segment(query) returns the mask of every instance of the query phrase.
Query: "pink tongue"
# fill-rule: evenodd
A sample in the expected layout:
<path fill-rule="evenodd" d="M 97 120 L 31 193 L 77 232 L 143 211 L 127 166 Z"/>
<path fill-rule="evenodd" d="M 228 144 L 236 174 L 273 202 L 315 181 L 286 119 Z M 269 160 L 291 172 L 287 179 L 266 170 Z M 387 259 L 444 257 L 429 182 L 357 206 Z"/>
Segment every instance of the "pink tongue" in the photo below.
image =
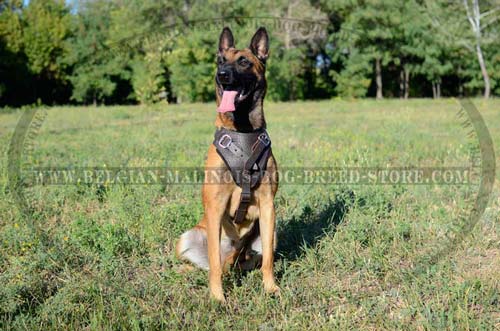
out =
<path fill-rule="evenodd" d="M 217 111 L 221 113 L 230 112 L 235 110 L 235 98 L 238 92 L 236 91 L 224 91 L 222 97 L 221 103 L 217 109 Z"/>

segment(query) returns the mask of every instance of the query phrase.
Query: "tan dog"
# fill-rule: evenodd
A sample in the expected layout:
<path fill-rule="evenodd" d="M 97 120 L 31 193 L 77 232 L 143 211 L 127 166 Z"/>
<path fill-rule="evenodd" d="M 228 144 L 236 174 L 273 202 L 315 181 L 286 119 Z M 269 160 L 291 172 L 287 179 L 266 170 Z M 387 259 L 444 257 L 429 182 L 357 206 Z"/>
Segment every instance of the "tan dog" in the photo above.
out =
<path fill-rule="evenodd" d="M 177 243 L 176 252 L 179 258 L 187 260 L 204 269 L 209 269 L 209 284 L 211 296 L 220 301 L 225 301 L 222 286 L 222 273 L 235 264 L 244 269 L 253 268 L 260 263 L 263 276 L 264 289 L 271 293 L 278 293 L 279 289 L 275 282 L 273 269 L 274 251 L 276 246 L 274 197 L 277 191 L 277 165 L 269 146 L 259 145 L 261 141 L 256 141 L 254 148 L 261 147 L 266 149 L 266 159 L 260 158 L 260 166 L 266 170 L 258 183 L 252 189 L 247 205 L 240 208 L 242 188 L 237 184 L 227 163 L 218 149 L 225 148 L 225 135 L 219 140 L 215 141 L 209 148 L 205 167 L 208 179 L 202 189 L 204 216 L 196 226 L 182 235 Z M 249 48 L 241 50 L 235 49 L 233 36 L 229 28 L 224 28 L 220 36 L 217 63 L 216 88 L 218 112 L 215 124 L 219 132 L 228 132 L 230 136 L 240 137 L 257 132 L 265 132 L 266 124 L 263 111 L 263 101 L 266 92 L 265 63 L 268 56 L 269 40 L 265 29 L 260 27 L 252 38 Z M 219 181 L 215 184 L 209 173 L 214 169 L 222 169 L 229 181 Z M 235 215 L 242 209 L 243 219 Z M 258 168 L 258 164 L 254 163 L 252 169 Z M 242 147 L 241 158 L 245 151 Z M 220 141 L 220 146 L 215 145 Z"/>

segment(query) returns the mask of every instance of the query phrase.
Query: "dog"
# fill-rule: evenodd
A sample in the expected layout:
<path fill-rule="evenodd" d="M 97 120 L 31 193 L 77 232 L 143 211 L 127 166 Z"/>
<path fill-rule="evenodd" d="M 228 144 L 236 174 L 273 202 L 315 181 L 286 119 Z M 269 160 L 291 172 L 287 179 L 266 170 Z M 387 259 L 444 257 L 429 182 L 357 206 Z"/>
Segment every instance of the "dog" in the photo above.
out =
<path fill-rule="evenodd" d="M 232 31 L 226 26 L 220 35 L 217 57 L 217 72 L 215 77 L 217 112 L 215 124 L 216 128 L 216 138 L 209 148 L 205 166 L 206 176 L 202 191 L 204 214 L 200 222 L 193 228 L 181 235 L 176 247 L 177 257 L 209 271 L 209 284 L 210 296 L 219 302 L 225 302 L 222 284 L 222 275 L 233 266 L 237 266 L 245 270 L 254 268 L 260 265 L 263 277 L 263 286 L 266 292 L 278 294 L 280 290 L 275 281 L 273 267 L 276 242 L 274 198 L 278 188 L 277 164 L 270 148 L 270 141 L 265 131 L 266 125 L 263 109 L 263 103 L 267 87 L 265 75 L 266 63 L 269 53 L 269 39 L 266 29 L 261 26 L 252 37 L 249 48 L 236 50 Z M 213 183 L 206 180 L 211 169 L 221 169 L 224 175 L 229 175 L 230 181 Z M 242 168 L 247 165 L 248 169 L 230 168 L 226 153 L 233 153 L 228 157 L 241 157 L 240 164 Z M 252 148 L 241 147 L 246 139 L 251 142 Z M 258 176 L 255 168 L 259 170 L 260 176 L 255 184 L 252 176 Z M 238 181 L 235 173 L 242 175 L 244 180 Z M 250 182 L 254 185 L 250 191 Z M 239 149 L 237 142 L 240 138 Z"/>

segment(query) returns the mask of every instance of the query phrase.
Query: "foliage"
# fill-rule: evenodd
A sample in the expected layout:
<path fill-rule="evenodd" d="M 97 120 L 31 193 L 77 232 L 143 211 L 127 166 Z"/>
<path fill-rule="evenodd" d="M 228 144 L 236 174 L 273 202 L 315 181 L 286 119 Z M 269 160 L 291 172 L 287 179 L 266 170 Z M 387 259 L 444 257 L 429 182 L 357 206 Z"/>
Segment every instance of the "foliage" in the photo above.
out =
<path fill-rule="evenodd" d="M 215 56 L 216 52 L 215 49 L 216 45 L 213 41 L 213 36 L 207 36 L 205 32 L 196 30 L 179 36 L 176 40 L 175 46 L 167 55 L 167 62 L 171 75 L 172 92 L 178 101 L 187 102 L 204 101 L 213 100 L 214 96 Z"/>
<path fill-rule="evenodd" d="M 109 1 L 103 0 L 81 2 L 79 8 L 79 14 L 75 20 L 72 36 L 68 41 L 70 51 L 64 59 L 67 64 L 72 67 L 72 73 L 69 79 L 73 85 L 72 94 L 72 99 L 77 101 L 86 103 L 91 100 L 95 105 L 99 101 L 103 102 L 105 98 L 111 96 L 116 88 L 116 77 L 126 77 L 127 73 L 121 58 L 110 52 L 107 43 L 109 36 L 110 22 L 110 16 L 113 6 Z"/>
<path fill-rule="evenodd" d="M 179 1 L 164 1 L 160 2 L 152 0 L 121 2 L 112 13 L 109 42 L 115 51 L 113 55 L 123 63 L 127 63 L 130 76 L 130 81 L 133 88 L 133 94 L 128 97 L 144 104 L 158 101 L 162 92 L 167 93 L 165 86 L 167 68 L 165 62 L 165 54 L 172 45 L 166 30 L 164 37 L 163 30 L 169 25 L 175 23 L 178 18 L 177 8 L 179 7 Z M 128 28 L 123 29 L 124 25 Z"/>
<path fill-rule="evenodd" d="M 32 0 L 29 4 L 24 12 L 25 25 L 23 31 L 23 40 L 24 52 L 28 60 L 28 66 L 33 74 L 40 75 L 44 75 L 50 78 L 63 79 L 65 74 L 63 65 L 60 60 L 68 50 L 68 48 L 64 41 L 69 35 L 71 18 L 69 11 L 63 0 Z"/>
<path fill-rule="evenodd" d="M 163 67 L 161 51 L 156 51 L 147 52 L 143 57 L 134 59 L 132 63 L 132 85 L 134 89 L 135 99 L 142 104 L 149 104 L 160 100 L 160 93 L 165 91 L 163 84 L 165 80 L 164 77 L 164 67 Z"/>
<path fill-rule="evenodd" d="M 0 80 L 0 101 L 4 95 L 8 85 L 12 86 L 14 83 L 16 74 L 18 75 L 22 72 L 21 68 L 23 67 L 22 50 L 22 42 L 23 44 L 21 18 L 17 11 L 22 5 L 20 1 L 6 1 L 1 3 L 0 18 L 0 75 L 3 79 Z"/>
<path fill-rule="evenodd" d="M 334 52 L 344 65 L 341 73 L 332 71 L 338 83 L 337 90 L 341 95 L 362 96 L 368 87 L 367 80 L 371 75 L 374 64 L 376 60 L 381 62 L 382 66 L 387 66 L 390 62 L 399 65 L 400 59 L 398 55 L 400 45 L 402 20 L 400 15 L 392 14 L 402 12 L 401 2 L 388 0 L 372 1 L 364 3 L 360 1 L 331 1 L 326 3 L 330 10 L 341 13 L 341 28 L 337 33 L 332 35 L 332 40 L 335 44 Z"/>
<path fill-rule="evenodd" d="M 442 89 L 444 95 L 474 95 L 482 93 L 485 83 L 475 50 L 475 42 L 462 1 L 450 4 L 446 1 L 340 0 L 301 0 L 268 2 L 260 0 L 250 5 L 244 1 L 171 1 L 137 0 L 128 1 L 90 0 L 67 1 L 59 0 L 36 0 L 27 2 L 12 0 L 0 2 L 0 105 L 30 104 L 38 99 L 45 103 L 154 103 L 166 97 L 170 102 L 214 101 L 215 52 L 219 34 L 223 26 L 229 25 L 234 32 L 238 47 L 246 47 L 257 26 L 267 26 L 271 39 L 270 57 L 267 63 L 268 79 L 268 97 L 272 100 L 295 100 L 336 97 L 373 97 L 378 91 L 385 96 L 432 96 L 430 87 Z M 500 84 L 498 65 L 500 32 L 496 23 L 500 17 L 499 4 L 492 0 L 481 2 L 482 27 L 480 43 L 493 94 L 498 95 Z M 321 33 L 313 33 L 306 28 L 312 23 Z M 382 70 L 377 75 L 377 62 Z"/>
<path fill-rule="evenodd" d="M 366 96 L 368 87 L 371 83 L 371 74 L 372 68 L 371 59 L 367 59 L 366 55 L 361 53 L 356 49 L 352 49 L 348 56 L 342 56 L 342 63 L 346 66 L 339 72 L 332 70 L 330 73 L 335 81 L 337 82 L 336 91 L 339 96 L 348 97 L 362 97 Z M 338 57 L 334 57 L 334 59 Z"/>

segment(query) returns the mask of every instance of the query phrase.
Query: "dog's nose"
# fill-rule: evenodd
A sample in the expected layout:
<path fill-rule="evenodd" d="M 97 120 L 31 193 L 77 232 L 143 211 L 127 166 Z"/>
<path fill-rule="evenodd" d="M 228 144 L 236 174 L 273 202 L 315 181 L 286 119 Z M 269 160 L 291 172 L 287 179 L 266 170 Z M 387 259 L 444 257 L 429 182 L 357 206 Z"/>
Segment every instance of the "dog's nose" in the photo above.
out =
<path fill-rule="evenodd" d="M 219 82 L 223 84 L 227 84 L 231 83 L 231 75 L 229 71 L 225 70 L 219 70 L 217 74 Z"/>

